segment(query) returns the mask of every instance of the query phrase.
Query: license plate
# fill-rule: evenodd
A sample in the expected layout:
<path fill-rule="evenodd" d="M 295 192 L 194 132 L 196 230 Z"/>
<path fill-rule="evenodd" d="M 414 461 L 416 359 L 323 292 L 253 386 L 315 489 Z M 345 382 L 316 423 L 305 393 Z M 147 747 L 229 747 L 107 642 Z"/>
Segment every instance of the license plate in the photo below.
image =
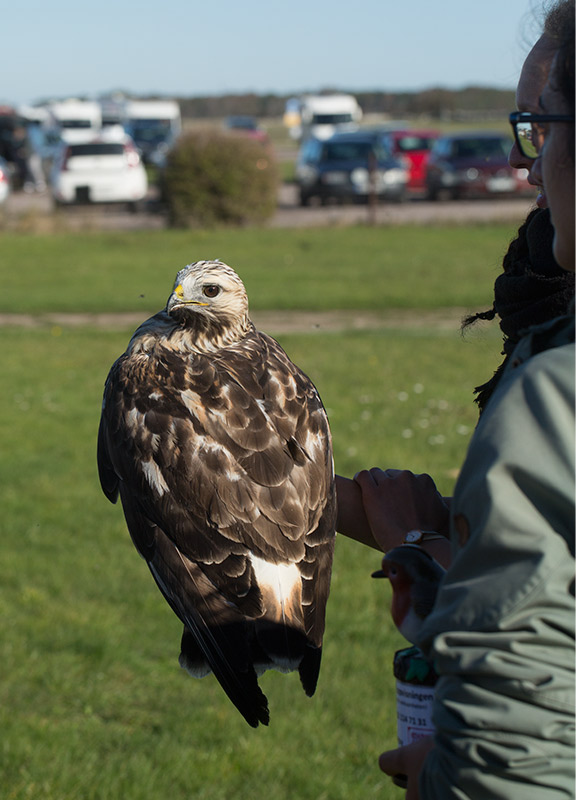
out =
<path fill-rule="evenodd" d="M 487 180 L 486 185 L 487 190 L 493 192 L 502 192 L 513 191 L 515 188 L 515 179 L 511 177 L 495 177 Z"/>
<path fill-rule="evenodd" d="M 112 185 L 101 185 L 94 188 L 93 195 L 100 200 L 106 200 L 114 197 L 118 195 L 118 190 L 116 186 Z"/>
<path fill-rule="evenodd" d="M 77 186 L 76 189 L 75 196 L 76 202 L 83 203 L 90 202 L 90 186 Z"/>
<path fill-rule="evenodd" d="M 347 182 L 347 174 L 342 172 L 326 172 L 323 177 L 324 183 L 331 185 L 341 185 Z"/>

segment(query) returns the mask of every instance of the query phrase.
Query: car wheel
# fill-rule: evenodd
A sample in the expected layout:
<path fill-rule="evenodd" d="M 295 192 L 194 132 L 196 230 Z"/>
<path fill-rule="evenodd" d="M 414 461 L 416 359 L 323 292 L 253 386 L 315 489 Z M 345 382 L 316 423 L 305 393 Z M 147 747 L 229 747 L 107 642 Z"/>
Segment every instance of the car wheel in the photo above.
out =
<path fill-rule="evenodd" d="M 309 205 L 310 201 L 310 195 L 302 191 L 301 190 L 299 198 L 300 206 L 305 207 Z"/>
<path fill-rule="evenodd" d="M 138 201 L 132 201 L 127 203 L 127 208 L 130 213 L 135 214 L 142 213 L 144 210 L 144 203 L 143 199 Z"/>
<path fill-rule="evenodd" d="M 391 199 L 393 203 L 399 204 L 403 203 L 406 199 L 406 192 L 403 190 L 396 192 L 392 195 Z"/>

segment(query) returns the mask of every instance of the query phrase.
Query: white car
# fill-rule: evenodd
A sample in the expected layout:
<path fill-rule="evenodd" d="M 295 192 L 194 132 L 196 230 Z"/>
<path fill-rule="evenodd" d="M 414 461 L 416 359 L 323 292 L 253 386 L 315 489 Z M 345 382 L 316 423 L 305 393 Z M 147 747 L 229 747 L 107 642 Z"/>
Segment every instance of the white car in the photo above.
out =
<path fill-rule="evenodd" d="M 108 137 L 103 135 L 89 142 L 73 144 L 63 144 L 54 162 L 50 180 L 52 195 L 56 205 L 100 203 L 127 203 L 130 209 L 134 211 L 138 210 L 147 193 L 148 187 L 147 175 L 139 154 L 130 138 L 126 136 L 116 136 Z"/>

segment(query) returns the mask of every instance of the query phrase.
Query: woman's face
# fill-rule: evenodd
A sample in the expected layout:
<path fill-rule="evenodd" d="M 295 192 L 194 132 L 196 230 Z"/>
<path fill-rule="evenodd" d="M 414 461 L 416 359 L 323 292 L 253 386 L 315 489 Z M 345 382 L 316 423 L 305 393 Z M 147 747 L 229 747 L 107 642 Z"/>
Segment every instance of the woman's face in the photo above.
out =
<path fill-rule="evenodd" d="M 524 112 L 539 113 L 539 99 L 547 81 L 555 51 L 555 46 L 545 34 L 536 43 L 525 60 L 517 87 L 516 98 L 517 109 Z M 536 202 L 541 209 L 547 207 L 547 199 L 541 183 L 532 173 L 535 162 L 523 155 L 514 142 L 509 155 L 509 162 L 512 167 L 519 170 L 524 169 L 528 170 L 528 182 L 539 190 Z"/>
<path fill-rule="evenodd" d="M 555 258 L 559 265 L 570 271 L 575 271 L 575 176 L 573 126 L 565 122 L 552 122 L 543 124 L 544 138 L 540 156 L 533 165 L 532 176 L 543 185 L 555 232 L 553 248 Z M 540 98 L 540 113 L 569 114 L 574 112 L 562 95 L 555 87 L 553 78 L 547 83 Z"/>

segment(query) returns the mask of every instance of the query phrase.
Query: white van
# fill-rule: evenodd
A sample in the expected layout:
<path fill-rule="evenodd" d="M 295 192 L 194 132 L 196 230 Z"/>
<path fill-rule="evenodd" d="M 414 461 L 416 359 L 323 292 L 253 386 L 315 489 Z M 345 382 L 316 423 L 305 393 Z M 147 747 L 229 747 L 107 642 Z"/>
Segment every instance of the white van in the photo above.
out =
<path fill-rule="evenodd" d="M 57 138 L 69 144 L 75 144 L 90 141 L 100 132 L 102 125 L 102 116 L 101 107 L 98 102 L 71 99 L 60 102 L 51 103 L 48 107 L 49 118 L 46 124 L 49 133 L 52 138 Z"/>
<path fill-rule="evenodd" d="M 305 95 L 298 99 L 299 122 L 290 126 L 290 133 L 292 137 L 301 140 L 312 138 L 323 140 L 327 139 L 337 132 L 344 132 L 356 130 L 362 117 L 362 111 L 355 97 L 345 94 L 328 94 L 324 95 Z M 296 105 L 292 98 L 289 109 L 287 102 L 285 121 L 294 121 Z"/>
<path fill-rule="evenodd" d="M 124 110 L 124 124 L 126 132 L 130 135 L 140 151 L 145 162 L 161 166 L 165 158 L 167 152 L 181 132 L 181 119 L 180 108 L 177 102 L 169 100 L 155 101 L 135 100 L 126 102 Z"/>

